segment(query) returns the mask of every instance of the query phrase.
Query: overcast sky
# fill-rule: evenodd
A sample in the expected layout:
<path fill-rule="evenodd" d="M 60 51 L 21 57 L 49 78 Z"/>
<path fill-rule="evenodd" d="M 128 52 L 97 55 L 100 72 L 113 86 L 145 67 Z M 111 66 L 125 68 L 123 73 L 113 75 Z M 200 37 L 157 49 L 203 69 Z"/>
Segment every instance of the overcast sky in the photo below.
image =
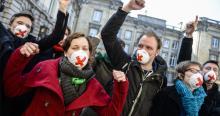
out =
<path fill-rule="evenodd" d="M 146 14 L 149 16 L 167 20 L 167 23 L 168 25 L 179 26 L 178 23 L 181 22 L 186 23 L 189 21 L 194 20 L 196 15 L 197 15 L 200 17 L 208 17 L 208 18 L 220 21 L 220 0 L 146 0 L 145 8 L 143 10 L 136 12 L 132 13 L 133 16 L 135 16 L 135 14 L 142 13 Z M 126 2 L 129 0 L 122 0 L 122 2 Z"/>

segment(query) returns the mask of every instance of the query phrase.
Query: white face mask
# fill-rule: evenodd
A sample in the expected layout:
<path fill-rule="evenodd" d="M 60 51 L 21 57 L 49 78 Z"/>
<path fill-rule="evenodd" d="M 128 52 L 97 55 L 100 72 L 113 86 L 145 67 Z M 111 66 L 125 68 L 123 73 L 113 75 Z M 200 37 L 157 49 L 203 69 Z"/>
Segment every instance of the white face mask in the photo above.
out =
<path fill-rule="evenodd" d="M 189 83 L 191 89 L 194 90 L 202 86 L 203 82 L 203 78 L 202 74 L 198 73 L 194 74 L 190 77 L 188 84 Z"/>
<path fill-rule="evenodd" d="M 78 68 L 81 69 L 87 65 L 89 57 L 88 59 L 88 56 L 86 52 L 82 50 L 79 50 L 73 53 L 72 54 L 69 59 L 69 57 L 68 56 L 69 61 Z"/>
<path fill-rule="evenodd" d="M 204 81 L 208 82 L 213 83 L 216 81 L 217 77 L 214 71 L 212 70 L 208 72 L 204 75 Z"/>
<path fill-rule="evenodd" d="M 146 64 L 150 59 L 150 57 L 148 53 L 149 52 L 144 51 L 146 50 L 141 49 L 139 50 L 137 50 L 137 54 L 136 55 L 137 61 L 142 64 Z"/>
<path fill-rule="evenodd" d="M 26 38 L 28 35 L 28 28 L 24 25 L 19 25 L 15 27 L 13 31 L 14 35 L 16 35 L 18 37 L 22 38 Z"/>

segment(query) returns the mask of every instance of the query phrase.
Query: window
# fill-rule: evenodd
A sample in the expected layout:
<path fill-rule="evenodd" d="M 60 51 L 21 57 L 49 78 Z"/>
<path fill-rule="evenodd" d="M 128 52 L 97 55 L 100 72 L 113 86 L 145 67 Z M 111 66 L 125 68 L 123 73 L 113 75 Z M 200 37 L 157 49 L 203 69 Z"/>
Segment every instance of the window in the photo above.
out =
<path fill-rule="evenodd" d="M 92 36 L 93 37 L 97 35 L 98 33 L 98 29 L 94 28 L 90 28 L 89 31 L 89 36 Z"/>
<path fill-rule="evenodd" d="M 211 55 L 209 56 L 211 61 L 212 60 L 218 61 L 218 56 L 216 55 L 211 54 Z"/>
<path fill-rule="evenodd" d="M 168 39 L 164 39 L 163 42 L 163 47 L 165 48 L 169 48 L 169 40 Z"/>
<path fill-rule="evenodd" d="M 126 30 L 125 33 L 125 39 L 130 40 L 131 40 L 132 34 L 132 32 L 128 30 Z"/>
<path fill-rule="evenodd" d="M 219 48 L 219 39 L 215 38 L 212 38 L 212 44 L 211 42 L 212 46 L 211 44 L 212 48 Z"/>
<path fill-rule="evenodd" d="M 121 34 L 122 30 L 120 29 L 117 34 L 117 37 L 121 39 Z"/>
<path fill-rule="evenodd" d="M 98 10 L 95 10 L 93 13 L 92 21 L 99 22 L 101 22 L 102 15 L 102 11 Z"/>
<path fill-rule="evenodd" d="M 140 36 L 142 35 L 142 32 L 137 32 L 136 35 L 136 39 L 135 44 L 138 44 Z"/>
<path fill-rule="evenodd" d="M 170 58 L 169 64 L 172 68 L 173 67 L 176 65 L 176 61 L 177 57 L 176 55 L 172 54 Z"/>
<path fill-rule="evenodd" d="M 167 52 L 163 52 L 162 51 L 161 56 L 163 59 L 167 59 L 168 55 L 168 53 Z"/>
<path fill-rule="evenodd" d="M 126 53 L 129 53 L 129 47 L 131 47 L 127 44 L 126 43 L 124 50 Z"/>
<path fill-rule="evenodd" d="M 174 40 L 172 44 L 172 49 L 178 49 L 179 46 L 179 42 L 175 40 Z"/>
<path fill-rule="evenodd" d="M 174 85 L 174 78 L 175 80 L 174 76 L 175 78 L 175 73 L 173 72 L 167 72 L 166 76 L 167 78 L 167 86 L 171 86 Z"/>

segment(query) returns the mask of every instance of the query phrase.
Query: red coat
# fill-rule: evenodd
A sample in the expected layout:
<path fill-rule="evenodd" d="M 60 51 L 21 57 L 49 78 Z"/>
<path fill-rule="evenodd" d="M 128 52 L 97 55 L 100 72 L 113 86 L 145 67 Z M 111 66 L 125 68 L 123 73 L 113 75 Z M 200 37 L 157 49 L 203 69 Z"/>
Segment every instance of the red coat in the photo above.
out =
<path fill-rule="evenodd" d="M 5 72 L 4 79 L 5 95 L 12 97 L 18 96 L 32 89 L 36 89 L 35 95 L 30 105 L 23 114 L 25 116 L 72 116 L 74 112 L 76 116 L 79 115 L 83 108 L 90 106 L 95 109 L 98 114 L 102 116 L 119 116 L 121 113 L 126 99 L 128 88 L 128 81 L 119 83 L 115 81 L 114 85 L 113 94 L 112 98 L 110 98 L 101 85 L 94 77 L 87 84 L 87 89 L 82 95 L 67 106 L 64 105 L 64 100 L 62 91 L 59 83 L 58 76 L 58 64 L 61 59 L 50 60 L 42 62 L 36 65 L 33 70 L 26 74 L 21 73 L 31 58 L 27 58 L 21 55 L 18 48 L 11 56 L 9 60 Z"/>

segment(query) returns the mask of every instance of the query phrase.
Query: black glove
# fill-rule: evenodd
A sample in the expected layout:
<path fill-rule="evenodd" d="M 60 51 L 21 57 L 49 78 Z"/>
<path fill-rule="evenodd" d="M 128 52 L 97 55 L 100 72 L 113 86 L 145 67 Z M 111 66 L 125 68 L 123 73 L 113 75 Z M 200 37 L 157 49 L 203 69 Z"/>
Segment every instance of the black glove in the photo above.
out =
<path fill-rule="evenodd" d="M 0 0 L 0 12 L 2 12 L 3 11 L 5 6 L 4 7 L 5 0 Z"/>

